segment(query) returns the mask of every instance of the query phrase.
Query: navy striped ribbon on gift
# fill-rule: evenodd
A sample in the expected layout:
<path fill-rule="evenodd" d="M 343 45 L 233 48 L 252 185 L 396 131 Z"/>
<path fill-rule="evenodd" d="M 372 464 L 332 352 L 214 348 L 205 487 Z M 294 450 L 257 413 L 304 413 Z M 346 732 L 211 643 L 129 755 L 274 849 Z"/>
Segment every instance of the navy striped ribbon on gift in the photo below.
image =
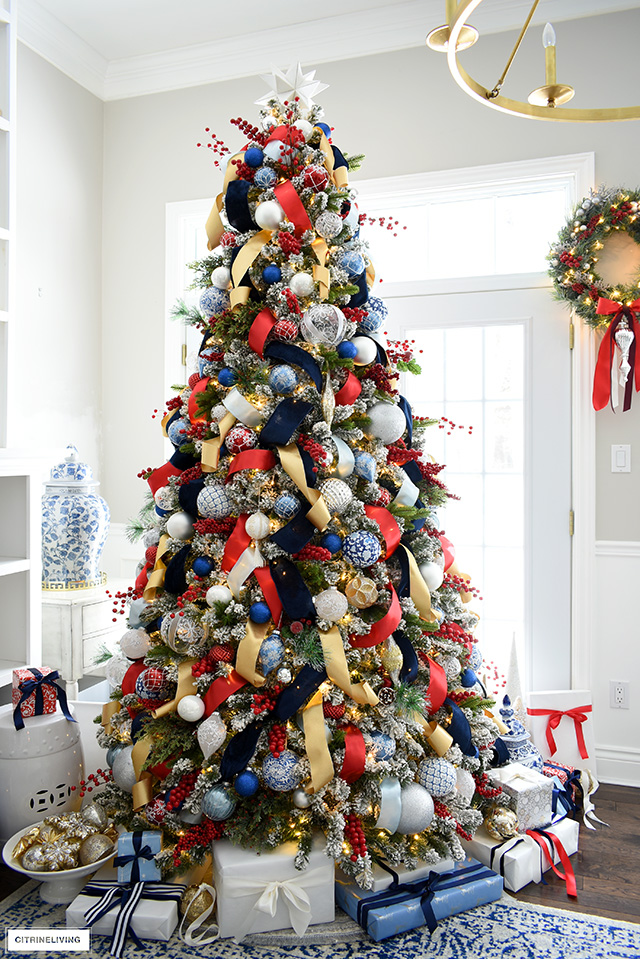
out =
<path fill-rule="evenodd" d="M 178 905 L 187 886 L 179 884 L 154 882 L 140 882 L 122 885 L 109 881 L 92 881 L 83 888 L 82 895 L 100 897 L 97 903 L 85 912 L 84 917 L 88 926 L 92 926 L 109 911 L 119 908 L 115 923 L 111 941 L 110 954 L 120 957 L 128 935 L 140 950 L 146 948 L 131 927 L 131 920 L 141 899 L 148 899 L 164 901 L 175 901 Z"/>

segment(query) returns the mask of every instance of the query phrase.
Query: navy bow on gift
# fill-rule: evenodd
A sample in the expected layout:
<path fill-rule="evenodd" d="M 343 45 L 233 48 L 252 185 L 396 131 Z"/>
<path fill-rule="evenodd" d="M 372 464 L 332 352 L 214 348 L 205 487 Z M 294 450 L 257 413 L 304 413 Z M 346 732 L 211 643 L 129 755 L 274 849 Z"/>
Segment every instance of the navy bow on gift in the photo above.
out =
<path fill-rule="evenodd" d="M 23 729 L 25 724 L 21 711 L 21 705 L 28 700 L 31 695 L 35 692 L 35 715 L 42 715 L 44 711 L 43 685 L 48 685 L 54 687 L 62 711 L 67 721 L 76 722 L 69 710 L 66 693 L 63 688 L 54 681 L 60 677 L 58 671 L 53 671 L 45 676 L 36 667 L 28 667 L 34 679 L 20 681 L 19 686 L 22 695 L 14 709 L 13 716 L 14 725 L 17 730 Z"/>

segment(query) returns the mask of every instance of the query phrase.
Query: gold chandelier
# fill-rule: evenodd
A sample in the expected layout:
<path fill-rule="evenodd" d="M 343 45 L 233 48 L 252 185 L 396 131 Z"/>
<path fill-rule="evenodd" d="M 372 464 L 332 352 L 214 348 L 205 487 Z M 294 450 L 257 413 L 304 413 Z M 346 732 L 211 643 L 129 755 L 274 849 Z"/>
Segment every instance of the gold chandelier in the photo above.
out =
<path fill-rule="evenodd" d="M 479 7 L 483 0 L 462 0 L 456 8 L 455 0 L 446 0 L 446 24 L 430 32 L 425 42 L 432 49 L 446 53 L 449 70 L 460 87 L 469 95 L 482 104 L 505 113 L 536 119 L 554 120 L 574 122 L 595 122 L 640 119 L 640 106 L 586 109 L 562 108 L 574 95 L 572 86 L 557 83 L 555 33 L 551 25 L 547 24 L 543 32 L 543 43 L 545 50 L 545 83 L 530 94 L 527 102 L 509 99 L 501 94 L 503 84 L 540 0 L 535 0 L 521 30 L 513 50 L 501 75 L 492 89 L 487 89 L 471 77 L 460 64 L 458 54 L 478 40 L 478 31 L 464 21 Z"/>

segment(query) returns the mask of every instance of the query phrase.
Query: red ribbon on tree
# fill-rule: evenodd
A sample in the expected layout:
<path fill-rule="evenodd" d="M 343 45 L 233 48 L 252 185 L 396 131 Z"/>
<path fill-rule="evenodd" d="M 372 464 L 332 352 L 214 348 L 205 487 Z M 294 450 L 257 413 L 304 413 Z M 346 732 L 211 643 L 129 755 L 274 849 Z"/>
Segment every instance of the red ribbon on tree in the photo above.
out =
<path fill-rule="evenodd" d="M 257 567 L 253 571 L 259 584 L 270 611 L 274 623 L 277 627 L 281 619 L 283 607 L 274 581 L 269 566 Z"/>
<path fill-rule="evenodd" d="M 207 377 L 198 381 L 193 388 L 189 398 L 188 406 L 189 418 L 192 423 L 206 421 L 206 415 L 198 412 L 198 397 L 206 388 L 211 378 Z"/>
<path fill-rule="evenodd" d="M 205 706 L 205 716 L 209 716 L 224 702 L 248 682 L 233 669 L 228 676 L 217 678 L 211 685 L 203 698 Z"/>
<path fill-rule="evenodd" d="M 558 750 L 552 731 L 558 727 L 563 717 L 566 716 L 574 721 L 577 744 L 582 759 L 589 758 L 583 734 L 582 725 L 588 718 L 587 713 L 592 711 L 592 705 L 585 705 L 568 710 L 536 709 L 527 708 L 527 713 L 532 716 L 548 716 L 546 731 L 546 737 L 551 757 Z"/>
<path fill-rule="evenodd" d="M 600 315 L 614 314 L 599 347 L 595 370 L 592 401 L 595 411 L 602 409 L 611 401 L 614 409 L 612 394 L 612 377 L 616 375 L 613 368 L 616 342 L 615 337 L 623 319 L 627 320 L 627 325 L 633 336 L 629 350 L 628 359 L 630 369 L 624 387 L 623 411 L 630 409 L 633 391 L 633 381 L 635 376 L 635 389 L 640 392 L 640 351 L 638 347 L 638 338 L 640 334 L 640 325 L 636 316 L 640 309 L 640 298 L 629 304 L 624 304 L 601 297 L 599 298 L 596 312 Z"/>
<path fill-rule="evenodd" d="M 289 220 L 294 226 L 296 236 L 299 236 L 307 230 L 313 229 L 312 225 L 306 210 L 296 190 L 291 181 L 288 180 L 277 185 L 274 191 L 277 200 Z"/>
<path fill-rule="evenodd" d="M 241 451 L 233 459 L 229 467 L 225 483 L 229 482 L 234 473 L 245 470 L 253 469 L 265 471 L 273 468 L 276 464 L 276 457 L 270 450 L 256 449 Z"/>
<path fill-rule="evenodd" d="M 368 634 L 363 636 L 352 636 L 349 640 L 351 646 L 355 648 L 369 648 L 379 644 L 392 635 L 394 631 L 398 628 L 402 618 L 402 612 L 397 594 L 393 586 L 390 585 L 392 597 L 389 609 L 383 618 L 373 624 Z"/>
<path fill-rule="evenodd" d="M 241 514 L 238 518 L 232 534 L 227 541 L 224 551 L 221 563 L 221 569 L 228 574 L 252 540 L 245 528 L 245 524 L 249 514 Z"/>
<path fill-rule="evenodd" d="M 158 468 L 148 477 L 147 482 L 151 490 L 152 494 L 156 494 L 157 490 L 166 485 L 170 477 L 179 475 L 182 471 L 169 461 L 162 466 Z"/>
<path fill-rule="evenodd" d="M 455 559 L 455 548 L 449 539 L 443 535 L 439 535 L 439 539 L 443 552 L 445 561 L 444 568 L 445 573 L 451 566 Z"/>
<path fill-rule="evenodd" d="M 276 322 L 276 319 L 268 308 L 264 307 L 254 320 L 250 328 L 248 336 L 248 342 L 253 351 L 263 358 L 263 352 L 266 340 Z"/>
<path fill-rule="evenodd" d="M 577 898 L 577 888 L 575 874 L 569 857 L 560 839 L 551 832 L 532 830 L 527 830 L 526 834 L 535 840 L 541 848 L 546 858 L 555 874 L 566 883 L 567 895 Z M 546 841 L 547 837 L 552 842 L 562 865 L 565 871 L 564 873 L 555 865 Z"/>
<path fill-rule="evenodd" d="M 351 405 L 359 396 L 362 389 L 360 380 L 349 370 L 345 383 L 335 395 L 335 401 L 336 405 Z"/>
<path fill-rule="evenodd" d="M 369 519 L 377 523 L 380 529 L 386 544 L 386 553 L 383 559 L 389 558 L 396 550 L 400 542 L 401 536 L 401 532 L 395 517 L 384 507 L 379 507 L 371 505 L 364 505 L 365 512 Z"/>
<path fill-rule="evenodd" d="M 348 783 L 353 783 L 362 776 L 365 767 L 366 749 L 363 735 L 359 728 L 354 724 L 350 723 L 344 727 L 345 737 L 345 754 L 342 767 L 339 776 Z"/>
<path fill-rule="evenodd" d="M 426 657 L 430 670 L 429 685 L 425 694 L 425 700 L 429 716 L 436 713 L 444 703 L 447 696 L 448 687 L 446 674 L 444 668 L 430 657 Z"/>
<path fill-rule="evenodd" d="M 135 581 L 135 590 L 143 590 L 146 585 L 148 578 L 149 574 L 153 568 L 153 564 L 147 562 L 142 569 L 138 575 Z"/>

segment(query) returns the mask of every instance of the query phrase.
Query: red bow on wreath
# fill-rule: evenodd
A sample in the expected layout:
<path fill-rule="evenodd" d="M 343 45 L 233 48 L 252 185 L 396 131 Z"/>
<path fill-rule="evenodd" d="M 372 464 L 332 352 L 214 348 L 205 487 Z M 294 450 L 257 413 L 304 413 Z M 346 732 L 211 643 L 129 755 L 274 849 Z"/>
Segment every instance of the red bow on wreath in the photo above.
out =
<path fill-rule="evenodd" d="M 623 411 L 630 410 L 633 390 L 634 370 L 636 391 L 640 391 L 640 351 L 637 347 L 640 327 L 636 314 L 640 312 L 640 298 L 627 305 L 604 298 L 599 298 L 596 312 L 600 315 L 614 314 L 600 345 L 595 370 L 593 392 L 593 405 L 595 410 L 600 410 L 610 402 L 614 412 L 618 405 L 618 384 L 624 389 Z M 620 350 L 620 363 L 614 364 L 615 346 Z"/>

